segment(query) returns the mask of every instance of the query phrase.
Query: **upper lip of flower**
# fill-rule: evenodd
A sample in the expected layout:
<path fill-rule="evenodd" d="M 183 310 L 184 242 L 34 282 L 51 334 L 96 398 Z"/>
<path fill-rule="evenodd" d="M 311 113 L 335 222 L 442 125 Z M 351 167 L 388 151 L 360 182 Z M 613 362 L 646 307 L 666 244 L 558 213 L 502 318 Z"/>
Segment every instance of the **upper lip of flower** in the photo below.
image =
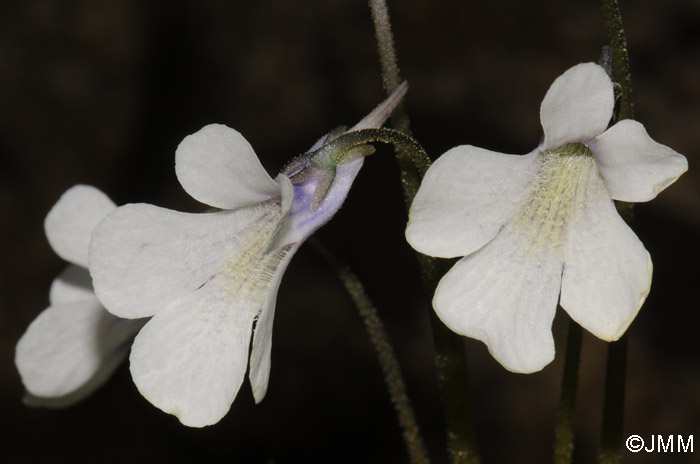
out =
<path fill-rule="evenodd" d="M 606 130 L 614 105 L 612 84 L 602 68 L 590 62 L 570 68 L 552 84 L 540 107 L 544 138 L 539 148 L 524 156 L 505 155 L 470 146 L 455 147 L 440 157 L 428 171 L 412 205 L 405 237 L 416 250 L 437 257 L 463 257 L 441 281 L 432 303 L 438 315 L 453 331 L 485 341 L 493 355 L 508 369 L 518 372 L 535 372 L 551 361 L 554 355 L 551 324 L 557 300 L 573 319 L 602 339 L 613 340 L 622 335 L 635 316 L 650 289 L 651 261 L 642 244 L 616 212 L 611 199 L 647 202 L 687 170 L 685 157 L 652 140 L 638 121 L 623 120 Z M 572 156 L 561 157 L 563 151 Z"/>

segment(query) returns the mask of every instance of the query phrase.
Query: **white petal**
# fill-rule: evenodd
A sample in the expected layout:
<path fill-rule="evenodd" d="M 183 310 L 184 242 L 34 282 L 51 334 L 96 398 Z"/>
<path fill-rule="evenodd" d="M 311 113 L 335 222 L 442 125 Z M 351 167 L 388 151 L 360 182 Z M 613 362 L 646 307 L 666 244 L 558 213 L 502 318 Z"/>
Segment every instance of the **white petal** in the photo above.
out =
<path fill-rule="evenodd" d="M 258 317 L 254 332 L 250 363 L 249 378 L 256 403 L 262 402 L 267 390 L 270 372 L 273 322 L 278 289 L 283 275 L 292 257 L 301 244 L 297 244 L 289 250 L 285 257 L 281 259 L 275 271 L 269 284 L 269 289 L 261 312 Z"/>
<path fill-rule="evenodd" d="M 113 210 L 116 206 L 104 193 L 94 187 L 85 185 L 76 185 L 66 191 L 48 213 L 44 225 L 48 241 L 56 253 L 65 260 L 83 267 L 87 267 L 88 245 L 92 231 L 99 221 L 107 214 Z"/>
<path fill-rule="evenodd" d="M 104 362 L 91 378 L 84 384 L 68 394 L 58 397 L 46 397 L 36 396 L 27 390 L 23 398 L 23 402 L 27 405 L 33 407 L 40 407 L 56 409 L 69 407 L 74 405 L 85 399 L 93 393 L 100 387 L 107 382 L 112 375 L 125 359 L 128 352 L 129 344 L 126 344 L 120 352 L 118 356 L 114 356 Z"/>
<path fill-rule="evenodd" d="M 176 149 L 176 174 L 183 188 L 195 199 L 210 206 L 225 209 L 233 209 L 266 201 L 279 195 L 280 188 L 264 169 L 249 143 L 238 131 L 221 124 L 210 124 L 184 139 Z"/>
<path fill-rule="evenodd" d="M 556 79 L 549 89 L 541 104 L 540 117 L 545 136 L 543 148 L 548 149 L 555 148 L 567 143 L 578 142 L 585 142 L 604 132 L 612 115 L 614 103 L 614 96 L 612 83 L 602 67 L 594 63 L 584 63 L 572 67 Z"/>
<path fill-rule="evenodd" d="M 654 198 L 689 168 L 685 157 L 668 147 L 658 143 L 651 139 L 642 124 L 633 120 L 622 120 L 598 137 L 592 145 L 598 164 L 599 169 L 602 174 L 611 197 L 617 200 L 632 202 L 645 202 Z"/>
<path fill-rule="evenodd" d="M 599 338 L 610 341 L 617 340 L 626 330 L 640 309 L 649 291 L 651 283 L 652 267 L 650 256 L 638 238 L 619 216 L 601 180 L 598 176 L 596 184 L 587 189 L 585 200 L 578 208 L 579 214 L 570 224 L 569 238 L 564 250 L 564 268 L 561 292 L 561 305 L 575 321 Z"/>
<path fill-rule="evenodd" d="M 170 302 L 194 291 L 205 283 L 231 258 L 254 241 L 263 240 L 267 241 L 280 216 L 279 203 L 269 202 L 262 205 L 230 211 L 200 214 L 181 213 L 145 204 L 124 205 L 106 217 L 95 230 L 90 246 L 90 270 L 97 295 L 110 312 L 123 317 L 133 318 L 153 315 Z"/>
<path fill-rule="evenodd" d="M 74 265 L 69 265 L 52 283 L 49 296 L 50 305 L 55 305 L 89 300 L 91 301 L 96 299 L 88 269 Z"/>
<path fill-rule="evenodd" d="M 257 299 L 265 299 L 259 289 L 251 288 L 254 293 L 239 292 L 231 293 L 225 274 L 216 277 L 194 293 L 175 301 L 156 315 L 141 331 L 134 342 L 130 359 L 133 379 L 143 396 L 163 411 L 176 415 L 184 425 L 200 427 L 217 423 L 228 411 L 242 383 L 248 362 L 248 351 L 253 322 L 260 308 Z"/>
<path fill-rule="evenodd" d="M 521 156 L 498 153 L 471 146 L 459 146 L 445 153 L 428 169 L 411 207 L 405 236 L 413 248 L 428 255 L 448 258 L 470 254 L 492 239 L 519 207 L 527 194 L 527 189 L 531 182 L 535 171 L 536 153 Z"/>
<path fill-rule="evenodd" d="M 277 224 L 275 229 L 266 248 L 266 252 L 272 251 L 291 243 L 300 238 L 293 229 L 293 225 L 289 218 L 289 214 L 294 202 L 294 187 L 288 177 L 280 173 L 276 179 L 281 188 L 281 218 Z"/>
<path fill-rule="evenodd" d="M 111 374 L 125 357 L 130 345 L 129 341 L 141 327 L 142 321 L 120 320 L 106 311 L 94 297 L 91 301 L 84 301 L 51 306 L 41 313 L 30 325 L 17 344 L 15 361 L 25 386 L 31 395 L 44 398 L 56 398 L 57 405 L 77 400 L 85 396 L 101 385 Z"/>
<path fill-rule="evenodd" d="M 535 246 L 529 243 L 527 234 L 522 234 L 509 224 L 495 239 L 473 254 L 462 259 L 445 275 L 438 285 L 433 302 L 436 313 L 445 324 L 456 333 L 481 340 L 487 345 L 490 353 L 506 368 L 514 372 L 527 373 L 538 371 L 553 360 L 555 351 L 551 330 L 551 326 L 557 304 L 561 278 L 561 262 L 552 250 Z"/>

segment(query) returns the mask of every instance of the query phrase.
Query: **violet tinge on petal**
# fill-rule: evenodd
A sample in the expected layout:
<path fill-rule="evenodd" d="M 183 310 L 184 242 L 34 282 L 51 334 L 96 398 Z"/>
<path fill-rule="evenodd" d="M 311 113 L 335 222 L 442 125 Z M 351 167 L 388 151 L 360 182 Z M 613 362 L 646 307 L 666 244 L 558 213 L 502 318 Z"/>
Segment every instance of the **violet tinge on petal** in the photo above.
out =
<path fill-rule="evenodd" d="M 302 243 L 338 211 L 363 163 L 364 147 L 329 165 L 319 162 L 333 133 L 321 140 L 274 179 L 267 174 L 249 143 L 240 133 L 223 125 L 212 124 L 185 138 L 176 150 L 176 174 L 182 186 L 193 198 L 220 211 L 198 214 L 178 212 L 146 204 L 129 204 L 116 209 L 97 226 L 90 245 L 90 270 L 98 297 L 113 314 L 126 318 L 152 317 L 135 339 L 130 356 L 132 377 L 142 395 L 161 410 L 176 415 L 184 425 L 199 427 L 217 423 L 228 411 L 242 383 L 247 368 L 256 403 L 265 397 L 269 376 L 273 318 L 278 287 L 288 262 Z M 406 92 L 405 84 L 351 130 L 380 127 Z"/>
<path fill-rule="evenodd" d="M 613 201 L 640 202 L 651 200 L 687 170 L 687 159 L 673 150 L 652 140 L 638 121 L 623 120 L 608 128 L 614 105 L 613 85 L 603 68 L 593 63 L 575 65 L 554 81 L 543 100 L 540 113 L 544 134 L 543 143 L 529 154 L 520 156 L 498 153 L 471 146 L 458 146 L 446 152 L 430 167 L 412 204 L 406 234 L 407 240 L 417 250 L 428 255 L 447 258 L 462 257 L 441 280 L 434 295 L 433 306 L 440 319 L 454 332 L 484 341 L 492 355 L 508 370 L 525 373 L 539 371 L 555 357 L 551 325 L 558 302 L 578 324 L 603 340 L 615 341 L 624 333 L 640 309 L 651 287 L 652 264 L 647 250 L 618 214 Z"/>

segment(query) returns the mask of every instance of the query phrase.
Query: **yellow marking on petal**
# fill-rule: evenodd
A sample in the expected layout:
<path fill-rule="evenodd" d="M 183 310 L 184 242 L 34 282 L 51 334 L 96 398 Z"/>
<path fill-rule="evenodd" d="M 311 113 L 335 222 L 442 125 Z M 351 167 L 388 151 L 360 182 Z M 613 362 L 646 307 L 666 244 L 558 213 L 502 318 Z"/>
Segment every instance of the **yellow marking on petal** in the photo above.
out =
<path fill-rule="evenodd" d="M 540 160 L 532 189 L 515 220 L 515 225 L 525 232 L 522 252 L 526 253 L 547 248 L 560 249 L 567 239 L 569 226 L 576 221 L 583 203 L 586 199 L 588 186 L 592 185 L 600 175 L 593 156 L 587 146 L 581 143 L 573 143 L 539 153 Z"/>
<path fill-rule="evenodd" d="M 222 270 L 218 272 L 214 278 L 214 282 L 222 291 L 222 297 L 235 302 L 239 310 L 247 309 L 256 313 L 261 310 L 268 292 L 270 282 L 279 264 L 289 251 L 293 245 L 286 246 L 265 254 L 271 236 L 282 216 L 280 200 L 265 203 L 259 206 L 259 214 L 247 227 L 243 229 L 238 237 L 242 244 L 235 255 L 231 256 Z"/>

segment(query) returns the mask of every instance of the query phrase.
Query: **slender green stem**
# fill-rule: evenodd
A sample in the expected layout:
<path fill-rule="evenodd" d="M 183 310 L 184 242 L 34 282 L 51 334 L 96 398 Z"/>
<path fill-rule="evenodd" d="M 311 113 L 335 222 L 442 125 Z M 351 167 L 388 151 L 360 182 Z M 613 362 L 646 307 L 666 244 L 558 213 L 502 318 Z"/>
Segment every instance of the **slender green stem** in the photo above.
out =
<path fill-rule="evenodd" d="M 385 0 L 370 0 L 370 5 L 378 47 L 383 82 L 385 90 L 389 96 L 400 84 L 403 80 L 400 75 L 388 10 Z M 393 112 L 392 121 L 394 128 L 407 134 L 411 135 L 409 119 L 402 100 Z"/>
<path fill-rule="evenodd" d="M 335 270 L 363 320 L 377 355 L 391 399 L 396 411 L 410 460 L 414 464 L 429 464 L 429 459 L 406 388 L 398 361 L 378 313 L 357 275 L 346 265 L 341 263 L 317 240 L 310 241 L 316 250 L 328 263 Z"/>
<path fill-rule="evenodd" d="M 436 349 L 436 363 L 447 432 L 447 446 L 451 464 L 476 464 L 480 462 L 470 401 L 466 357 L 462 337 L 449 330 L 431 311 L 432 319 L 431 325 Z M 385 0 L 370 0 L 370 4 L 377 42 L 385 90 L 389 96 L 401 82 L 387 6 Z M 396 153 L 406 205 L 409 209 L 421 181 L 430 164 L 430 160 L 424 152 L 419 156 L 398 148 Z M 418 257 L 423 283 L 428 295 L 432 295 L 440 278 L 447 269 L 445 262 L 418 253 Z M 403 106 L 399 106 L 392 117 L 392 125 L 403 133 L 410 134 L 410 123 Z"/>
<path fill-rule="evenodd" d="M 632 91 L 630 65 L 627 44 L 622 24 L 622 20 L 618 0 L 603 0 L 603 13 L 609 42 L 612 48 L 612 57 L 613 65 L 612 80 L 617 84 L 619 93 L 618 95 L 619 101 L 617 114 L 615 116 L 615 120 L 619 120 L 633 118 L 634 114 L 631 96 Z"/>
<path fill-rule="evenodd" d="M 348 132 L 331 141 L 328 145 L 331 152 L 335 153 L 337 157 L 342 157 L 344 153 L 352 150 L 363 144 L 374 142 L 380 142 L 394 145 L 396 154 L 400 167 L 402 184 L 407 208 L 409 207 L 418 189 L 421 180 L 430 165 L 430 159 L 424 150 L 413 138 L 398 130 L 383 128 L 376 129 L 364 129 Z"/>
<path fill-rule="evenodd" d="M 555 430 L 554 459 L 554 464 L 567 464 L 571 462 L 574 445 L 574 420 L 580 358 L 582 334 L 582 328 L 574 321 L 570 319 L 568 334 L 559 408 L 557 416 L 557 422 Z"/>
<path fill-rule="evenodd" d="M 438 379 L 441 389 L 442 402 L 447 428 L 448 451 L 451 464 L 477 464 L 481 462 L 471 408 L 469 383 L 463 339 L 446 327 L 431 310 L 431 320 L 436 349 L 436 365 L 438 373 Z"/>
<path fill-rule="evenodd" d="M 627 334 L 618 341 L 609 344 L 607 361 L 601 445 L 599 460 L 600 464 L 620 464 L 623 459 L 623 436 L 627 343 Z M 608 39 L 612 49 L 612 79 L 616 86 L 618 100 L 613 120 L 617 121 L 633 117 L 634 113 L 631 97 L 631 75 L 627 45 L 624 33 L 618 0 L 603 0 L 603 14 L 607 30 Z M 617 206 L 623 218 L 629 222 L 632 216 L 631 205 L 617 202 Z"/>
<path fill-rule="evenodd" d="M 624 335 L 619 341 L 609 344 L 606 374 L 605 393 L 603 417 L 603 426 L 599 459 L 600 464 L 620 464 L 623 460 L 623 429 L 627 349 L 627 335 Z"/>

